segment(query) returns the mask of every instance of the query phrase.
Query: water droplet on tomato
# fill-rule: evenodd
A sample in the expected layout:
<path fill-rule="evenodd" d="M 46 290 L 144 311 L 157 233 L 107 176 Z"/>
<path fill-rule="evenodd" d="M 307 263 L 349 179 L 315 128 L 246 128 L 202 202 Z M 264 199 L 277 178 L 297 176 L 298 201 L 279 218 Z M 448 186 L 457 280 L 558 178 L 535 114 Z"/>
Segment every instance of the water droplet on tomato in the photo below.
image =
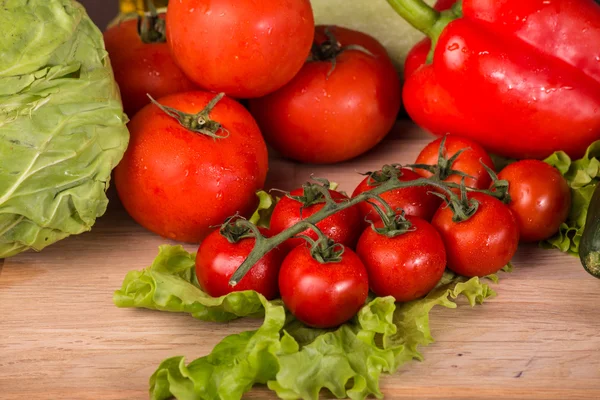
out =
<path fill-rule="evenodd" d="M 573 90 L 573 87 L 569 86 L 565 86 L 561 88 L 564 90 Z"/>
<path fill-rule="evenodd" d="M 455 51 L 456 50 L 460 48 L 458 47 L 460 47 L 458 43 L 455 43 L 451 44 L 451 45 L 447 47 L 447 50 L 451 51 Z"/>

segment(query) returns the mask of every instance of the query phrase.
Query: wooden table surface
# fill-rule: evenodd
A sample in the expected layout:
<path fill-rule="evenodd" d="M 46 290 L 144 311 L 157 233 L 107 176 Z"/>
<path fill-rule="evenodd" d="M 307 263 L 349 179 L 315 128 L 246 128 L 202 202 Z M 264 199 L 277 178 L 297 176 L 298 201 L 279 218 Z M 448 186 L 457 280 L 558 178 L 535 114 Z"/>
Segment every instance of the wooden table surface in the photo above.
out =
<path fill-rule="evenodd" d="M 131 221 L 117 201 L 112 201 L 108 211 L 91 232 L 59 242 L 40 253 L 29 252 L 6 260 L 0 270 L 0 399 L 148 399 L 148 379 L 160 362 L 170 356 L 185 355 L 188 361 L 206 354 L 226 335 L 259 326 L 257 321 L 240 320 L 225 324 L 200 322 L 187 315 L 132 309 L 117 309 L 112 302 L 112 292 L 120 286 L 127 271 L 148 266 L 164 240 L 144 230 Z M 423 349 L 424 361 L 407 363 L 397 374 L 383 378 L 382 389 L 388 399 L 600 399 L 600 281 L 586 274 L 575 258 L 553 251 L 524 246 L 514 259 L 515 272 L 505 276 L 494 288 L 499 294 L 483 306 L 471 308 L 463 302 L 457 310 L 434 309 L 431 316 L 432 333 L 437 342 Z M 409 123 L 400 123 L 386 141 L 372 152 L 350 163 L 333 166 L 301 166 L 279 160 L 272 160 L 269 187 L 288 189 L 303 182 L 313 173 L 339 183 L 342 189 L 351 192 L 362 177 L 354 172 L 372 170 L 390 162 L 410 163 L 430 138 Z M 247 398 L 274 398 L 264 387 L 247 393 Z"/>

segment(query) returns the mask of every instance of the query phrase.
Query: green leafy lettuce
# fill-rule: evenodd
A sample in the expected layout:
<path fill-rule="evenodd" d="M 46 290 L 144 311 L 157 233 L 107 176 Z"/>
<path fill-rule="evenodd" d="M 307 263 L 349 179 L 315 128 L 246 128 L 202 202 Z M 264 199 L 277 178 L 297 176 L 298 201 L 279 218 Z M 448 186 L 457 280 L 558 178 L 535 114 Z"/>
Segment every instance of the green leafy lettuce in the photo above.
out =
<path fill-rule="evenodd" d="M 142 271 L 131 271 L 125 279 L 121 289 L 115 292 L 114 301 L 120 307 L 139 307 L 176 312 L 185 312 L 200 320 L 225 321 L 238 317 L 264 315 L 264 321 L 260 329 L 228 336 L 219 343 L 210 354 L 186 364 L 183 357 L 174 357 L 164 361 L 150 379 L 150 397 L 156 400 L 174 397 L 181 399 L 239 399 L 256 384 L 265 384 L 282 399 L 316 399 L 324 388 L 336 396 L 362 400 L 371 395 L 381 398 L 379 380 L 382 373 L 393 373 L 403 364 L 414 359 L 423 359 L 418 349 L 433 342 L 429 326 L 429 312 L 436 305 L 454 309 L 457 305 L 454 301 L 460 296 L 465 297 L 471 305 L 480 304 L 495 293 L 477 278 L 468 279 L 448 272 L 437 287 L 425 298 L 397 305 L 391 297 L 370 299 L 353 320 L 333 330 L 310 329 L 290 316 L 279 301 L 270 302 L 255 292 L 234 293 L 220 298 L 211 298 L 199 289 L 194 273 L 194 255 L 187 253 L 181 246 L 162 246 L 158 256 L 150 267 Z"/>
<path fill-rule="evenodd" d="M 559 232 L 553 237 L 542 243 L 542 247 L 557 248 L 564 252 L 574 255 L 578 255 L 579 244 L 586 220 L 588 208 L 597 183 L 600 181 L 600 140 L 591 144 L 582 158 L 574 161 L 565 153 L 560 151 L 553 154 L 545 160 L 549 164 L 557 168 L 567 180 L 571 188 L 572 198 L 572 205 L 567 221 L 561 225 Z"/>
<path fill-rule="evenodd" d="M 2 2 L 0 9 L 0 139 L 0 258 L 8 257 L 29 249 L 39 250 L 68 236 L 90 230 L 96 219 L 104 214 L 108 203 L 105 193 L 109 183 L 111 171 L 121 158 L 128 143 L 127 119 L 123 112 L 119 92 L 103 42 L 102 34 L 89 18 L 81 5 L 73 0 L 10 0 Z"/>

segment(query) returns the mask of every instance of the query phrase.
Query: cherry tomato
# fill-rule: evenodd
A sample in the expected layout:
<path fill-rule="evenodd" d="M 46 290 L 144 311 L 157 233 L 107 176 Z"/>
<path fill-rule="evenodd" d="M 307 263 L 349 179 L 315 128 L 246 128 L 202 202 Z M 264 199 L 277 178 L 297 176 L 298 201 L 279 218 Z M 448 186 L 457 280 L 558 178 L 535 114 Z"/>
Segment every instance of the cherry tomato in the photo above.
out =
<path fill-rule="evenodd" d="M 519 226 L 521 242 L 532 242 L 547 239 L 556 233 L 563 222 L 567 219 L 571 206 L 571 193 L 568 183 L 558 170 L 544 162 L 537 160 L 522 160 L 505 167 L 498 175 L 499 179 L 509 181 L 509 193 L 511 201 L 508 206 L 516 217 Z"/>
<path fill-rule="evenodd" d="M 292 79 L 301 68 L 309 54 L 314 34 L 314 20 L 309 0 L 271 0 L 249 1 L 214 0 L 181 0 L 170 2 L 167 12 L 167 37 L 173 56 L 178 64 L 192 80 L 205 89 L 217 92 L 224 92 L 233 97 L 246 98 L 262 96 L 280 88 Z"/>
<path fill-rule="evenodd" d="M 361 231 L 361 222 L 359 214 L 359 210 L 355 207 L 351 207 L 336 213 L 315 224 L 326 235 L 336 242 L 353 248 Z M 275 235 L 318 212 L 325 206 L 324 202 L 314 204 L 304 207 L 301 202 L 286 196 L 284 196 L 277 204 L 273 210 L 270 223 L 270 234 Z M 299 237 L 295 237 L 287 240 L 282 247 L 286 250 L 290 250 L 294 247 L 305 244 L 305 239 Z M 338 203 L 348 200 L 348 197 L 336 191 L 330 190 L 331 197 Z M 300 234 L 317 240 L 318 236 L 313 230 L 308 229 Z M 290 196 L 302 196 L 305 191 L 301 188 L 291 191 Z"/>
<path fill-rule="evenodd" d="M 377 295 L 382 297 L 392 296 L 398 301 L 405 302 L 415 300 L 429 293 L 441 279 L 446 266 L 446 253 L 443 241 L 433 226 L 424 220 L 416 217 L 408 216 L 407 220 L 411 222 L 412 226 L 410 231 L 394 237 L 388 237 L 378 233 L 371 226 L 363 232 L 357 244 L 357 253 L 367 268 L 370 288 Z M 379 228 L 383 227 L 383 223 L 379 222 L 374 225 Z"/>
<path fill-rule="evenodd" d="M 517 249 L 519 240 L 519 230 L 517 222 L 513 214 L 506 205 L 494 197 L 480 193 L 470 193 L 469 198 L 474 199 L 479 203 L 477 211 L 468 220 L 461 222 L 454 222 L 452 209 L 443 204 L 432 219 L 432 225 L 437 229 L 441 236 L 446 248 L 448 268 L 457 273 L 468 277 L 489 275 L 497 272 L 511 260 Z"/>
<path fill-rule="evenodd" d="M 307 62 L 294 79 L 281 89 L 267 96 L 249 101 L 249 106 L 269 144 L 284 156 L 298 161 L 310 163 L 334 163 L 351 159 L 371 149 L 389 133 L 394 124 L 401 105 L 401 88 L 397 73 L 383 46 L 373 38 L 363 33 L 339 27 L 329 27 L 341 46 L 360 45 L 372 54 L 356 50 L 345 50 L 335 56 L 335 67 L 331 60 Z M 319 26 L 316 31 L 315 43 L 321 44 L 326 41 L 325 27 Z"/>
<path fill-rule="evenodd" d="M 254 248 L 255 238 L 244 238 L 236 243 L 231 243 L 221 234 L 219 230 L 215 230 L 204 239 L 199 247 L 196 259 L 196 274 L 201 288 L 209 295 L 215 297 L 223 296 L 235 291 L 254 290 L 270 300 L 274 299 L 278 293 L 278 278 L 279 270 L 284 258 L 285 254 L 277 248 L 273 249 L 256 263 L 234 288 L 228 283 L 233 274 Z"/>
<path fill-rule="evenodd" d="M 447 135 L 446 138 L 444 154 L 448 160 L 461 149 L 465 149 L 454 162 L 451 168 L 455 170 L 460 171 L 472 177 L 465 180 L 465 186 L 480 189 L 487 189 L 490 185 L 492 181 L 482 162 L 491 169 L 494 170 L 494 164 L 487 152 L 478 144 L 468 139 L 453 135 Z M 440 145 L 443 138 L 439 138 L 426 146 L 417 157 L 416 163 L 420 164 L 437 165 Z M 462 178 L 460 175 L 453 174 L 443 181 L 449 182 L 460 183 Z M 424 177 L 430 177 L 432 174 L 428 171 L 421 169 L 414 169 L 417 173 Z"/>
<path fill-rule="evenodd" d="M 351 250 L 346 248 L 340 262 L 320 263 L 312 257 L 309 246 L 301 245 L 292 250 L 284 260 L 279 273 L 279 287 L 282 299 L 285 305 L 296 318 L 307 325 L 318 328 L 330 328 L 335 327 L 351 319 L 365 303 L 369 289 L 368 276 L 365 267 L 357 255 Z"/>
<path fill-rule="evenodd" d="M 406 215 L 410 215 L 419 217 L 429 221 L 434 215 L 442 201 L 438 196 L 428 193 L 436 189 L 429 186 L 416 186 L 405 188 L 392 190 L 381 194 L 380 197 L 395 210 L 401 209 L 405 211 Z M 366 219 L 375 222 L 381 219 L 373 206 L 367 202 L 362 202 L 357 205 L 360 211 L 362 221 Z M 372 178 L 367 177 L 357 186 L 353 193 L 352 198 L 377 186 L 377 182 Z M 403 168 L 399 180 L 403 182 L 413 181 L 422 177 L 410 169 Z M 378 204 L 380 203 L 375 200 L 370 200 Z"/>
<path fill-rule="evenodd" d="M 153 104 L 147 106 L 138 113 L 129 124 L 131 140 L 123 159 L 115 170 L 115 183 L 120 199 L 128 213 L 142 226 L 164 237 L 181 241 L 198 243 L 212 231 L 212 226 L 219 225 L 228 217 L 237 213 L 248 216 L 256 205 L 255 192 L 263 187 L 266 178 L 268 159 L 266 145 L 254 120 L 244 107 L 232 99 L 225 97 L 210 112 L 209 117 L 223 126 L 218 135 L 223 137 L 217 139 L 186 129 L 174 118 L 168 115 Z M 211 93 L 196 91 L 168 96 L 158 100 L 162 105 L 172 107 L 183 112 L 194 114 L 204 109 L 215 96 Z"/>
<path fill-rule="evenodd" d="M 170 54 L 169 48 L 166 42 L 160 43 L 143 43 L 138 32 L 138 23 L 136 19 L 124 21 L 108 29 L 104 34 L 104 38 L 106 49 L 109 55 L 115 78 L 119 86 L 125 111 L 131 119 L 143 106 L 150 103 L 147 93 L 156 98 L 176 93 L 194 90 L 197 86 L 186 77 L 182 70 L 176 65 Z"/>

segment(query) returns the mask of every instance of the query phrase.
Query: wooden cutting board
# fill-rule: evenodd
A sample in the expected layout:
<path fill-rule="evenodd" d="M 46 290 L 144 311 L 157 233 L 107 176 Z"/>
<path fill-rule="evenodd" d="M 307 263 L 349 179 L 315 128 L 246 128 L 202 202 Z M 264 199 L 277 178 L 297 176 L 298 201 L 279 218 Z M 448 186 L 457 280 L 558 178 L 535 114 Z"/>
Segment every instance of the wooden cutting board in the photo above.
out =
<path fill-rule="evenodd" d="M 245 319 L 223 324 L 196 321 L 187 315 L 132 309 L 117 309 L 112 302 L 112 292 L 119 287 L 127 271 L 148 266 L 165 240 L 138 227 L 115 200 L 91 232 L 62 241 L 39 253 L 29 252 L 4 261 L 0 266 L 0 399 L 95 399 L 148 399 L 148 379 L 162 360 L 171 356 L 184 355 L 189 361 L 206 354 L 226 335 L 258 327 L 259 321 Z M 600 399 L 600 281 L 585 273 L 577 259 L 560 253 L 531 246 L 522 248 L 514 259 L 515 271 L 493 286 L 499 295 L 482 306 L 471 308 L 462 301 L 456 310 L 435 308 L 431 315 L 432 332 L 436 342 L 422 350 L 425 361 L 408 363 L 397 373 L 382 380 L 382 390 L 388 399 Z M 431 138 L 407 121 L 399 124 L 385 142 L 358 160 L 336 166 L 303 166 L 276 159 L 272 160 L 269 187 L 289 189 L 306 181 L 312 173 L 339 183 L 342 190 L 350 192 L 362 178 L 357 172 L 372 170 L 391 162 L 410 163 Z M 247 393 L 247 398 L 266 399 L 275 397 L 263 387 Z"/>

